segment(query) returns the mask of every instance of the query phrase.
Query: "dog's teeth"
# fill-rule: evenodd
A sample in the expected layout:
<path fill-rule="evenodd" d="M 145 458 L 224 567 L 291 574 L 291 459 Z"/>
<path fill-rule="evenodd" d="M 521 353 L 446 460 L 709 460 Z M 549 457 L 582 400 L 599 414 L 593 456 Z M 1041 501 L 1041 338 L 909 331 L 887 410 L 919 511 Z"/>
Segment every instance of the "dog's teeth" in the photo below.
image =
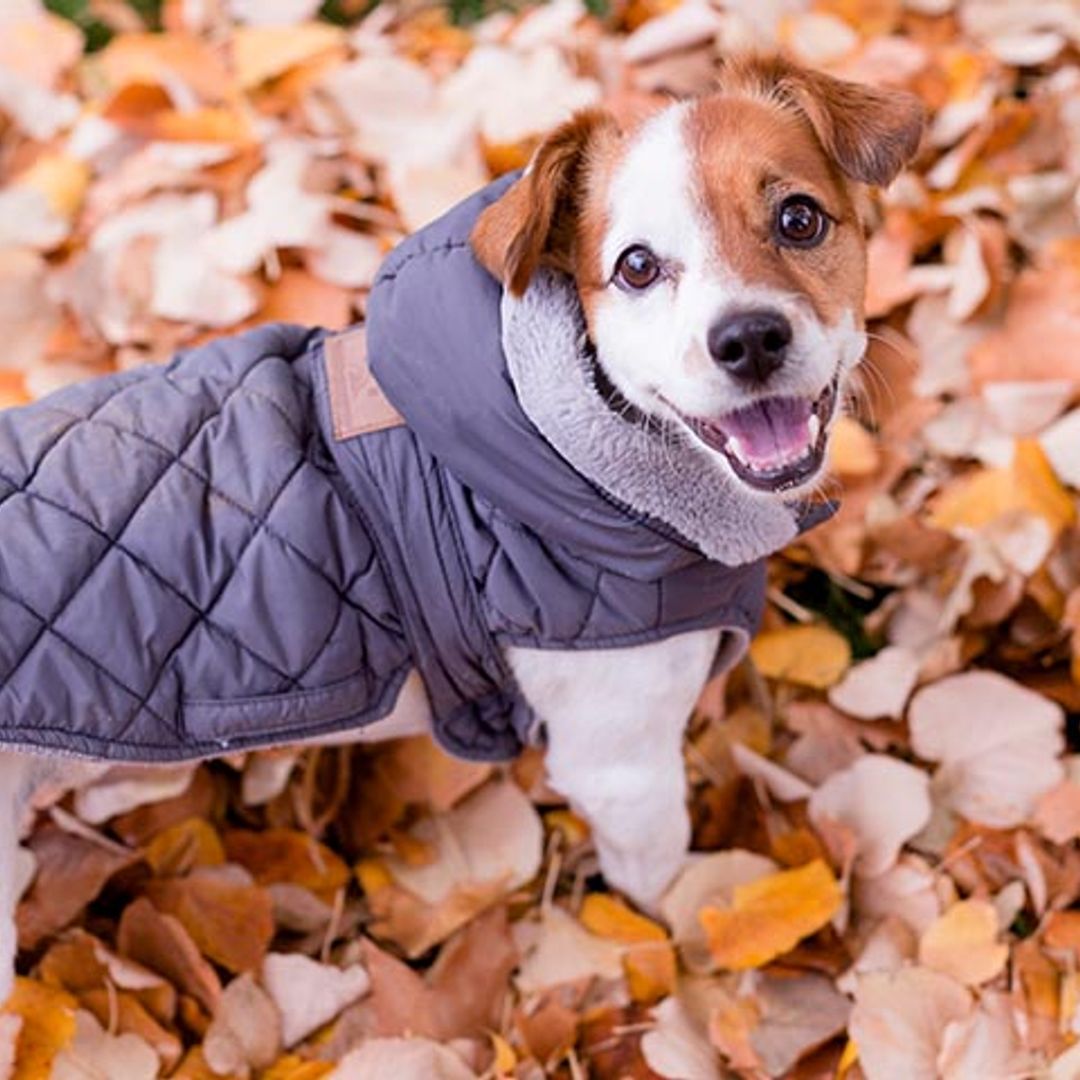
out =
<path fill-rule="evenodd" d="M 809 420 L 808 425 L 809 444 L 812 449 L 816 445 L 821 431 L 821 421 L 819 417 L 816 413 L 812 413 Z"/>
<path fill-rule="evenodd" d="M 737 436 L 733 435 L 729 437 L 725 448 L 737 457 L 739 461 L 748 466 L 752 465 L 748 452 L 741 441 Z"/>

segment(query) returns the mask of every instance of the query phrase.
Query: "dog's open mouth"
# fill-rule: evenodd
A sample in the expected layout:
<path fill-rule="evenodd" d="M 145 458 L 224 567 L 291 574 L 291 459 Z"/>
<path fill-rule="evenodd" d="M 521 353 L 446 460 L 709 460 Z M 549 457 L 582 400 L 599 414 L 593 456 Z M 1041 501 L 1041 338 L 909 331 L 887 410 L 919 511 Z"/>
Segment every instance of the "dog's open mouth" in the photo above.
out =
<path fill-rule="evenodd" d="M 704 444 L 724 455 L 736 475 L 749 486 L 762 491 L 779 492 L 797 487 L 813 478 L 823 464 L 828 438 L 828 425 L 835 407 L 837 384 L 835 379 L 816 400 L 793 397 L 774 397 L 762 399 L 718 418 L 682 417 Z"/>

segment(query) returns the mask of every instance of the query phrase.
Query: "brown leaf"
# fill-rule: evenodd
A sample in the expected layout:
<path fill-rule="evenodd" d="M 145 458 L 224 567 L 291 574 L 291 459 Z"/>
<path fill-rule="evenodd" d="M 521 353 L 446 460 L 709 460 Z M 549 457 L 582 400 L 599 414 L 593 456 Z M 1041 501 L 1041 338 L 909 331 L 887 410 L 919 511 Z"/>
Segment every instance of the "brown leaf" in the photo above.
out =
<path fill-rule="evenodd" d="M 212 966 L 203 959 L 196 944 L 178 919 L 158 911 L 147 898 L 139 898 L 126 908 L 121 918 L 117 932 L 117 947 L 121 953 L 158 972 L 174 983 L 181 992 L 190 995 L 209 1012 L 213 1013 L 221 992 L 221 983 Z"/>
<path fill-rule="evenodd" d="M 32 837 L 28 845 L 38 862 L 37 874 L 29 892 L 19 905 L 16 915 L 20 947 L 35 949 L 44 939 L 77 919 L 87 905 L 95 899 L 112 876 L 138 860 L 139 855 L 105 843 L 97 843 L 73 834 L 48 821 Z"/>
<path fill-rule="evenodd" d="M 272 903 L 267 891 L 231 873 L 226 869 L 200 869 L 183 878 L 173 878 L 148 882 L 145 894 L 161 912 L 176 917 L 204 955 L 234 973 L 255 970 L 265 957 L 274 933 Z"/>
<path fill-rule="evenodd" d="M 327 898 L 347 883 L 351 876 L 348 868 L 339 856 L 308 834 L 295 830 L 278 828 L 263 831 L 231 830 L 224 833 L 223 840 L 228 859 L 245 867 L 259 885 L 286 883 L 299 885 Z"/>

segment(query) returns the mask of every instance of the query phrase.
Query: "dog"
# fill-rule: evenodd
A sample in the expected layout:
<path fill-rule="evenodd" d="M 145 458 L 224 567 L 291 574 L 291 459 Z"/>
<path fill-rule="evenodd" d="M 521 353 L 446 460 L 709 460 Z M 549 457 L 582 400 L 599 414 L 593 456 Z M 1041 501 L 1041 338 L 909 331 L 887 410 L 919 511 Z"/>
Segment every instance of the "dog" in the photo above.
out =
<path fill-rule="evenodd" d="M 20 821 L 43 780 L 72 784 L 89 765 L 34 753 L 57 751 L 90 759 L 159 760 L 309 738 L 382 738 L 433 730 L 452 751 L 504 759 L 527 740 L 544 739 L 550 783 L 589 821 L 606 881 L 649 910 L 681 867 L 690 842 L 682 731 L 704 682 L 744 652 L 763 601 L 763 560 L 811 523 L 831 430 L 862 352 L 868 188 L 888 184 L 917 152 L 925 119 L 915 96 L 843 82 L 774 56 L 731 58 L 706 96 L 664 104 L 626 124 L 601 108 L 579 113 L 541 142 L 524 174 L 502 180 L 389 257 L 360 338 L 318 336 L 295 329 L 245 335 L 235 378 L 230 344 L 176 361 L 164 372 L 41 403 L 11 431 L 50 428 L 39 444 L 8 438 L 30 462 L 19 476 L 0 476 L 27 504 L 23 518 L 0 515 L 0 590 L 10 623 L 28 622 L 16 659 L 0 680 L 0 1001 L 9 993 L 14 961 L 15 854 Z M 48 473 L 65 440 L 89 431 L 138 448 L 103 487 L 161 457 L 114 530 L 107 507 L 83 506 Z M 28 593 L 19 552 L 40 534 L 55 559 L 79 545 L 55 540 L 49 509 L 83 523 L 102 550 L 55 599 Z M 305 449 L 267 506 L 222 485 L 291 438 Z M 230 515 L 255 524 L 213 567 L 227 541 L 158 551 Z M 213 464 L 213 454 L 232 453 L 243 424 L 278 426 L 238 470 Z M 108 643 L 77 637 L 83 620 L 64 621 L 73 604 L 107 617 L 125 599 Z M 178 473 L 195 501 L 216 501 L 214 516 L 170 517 L 181 496 L 155 501 Z M 192 437 L 182 445 L 137 419 L 154 414 L 148 394 Z M 366 663 L 382 665 L 374 681 L 345 656 L 362 614 Z M 243 574 L 248 621 L 227 618 L 230 581 Z M 381 566 L 376 599 L 350 600 L 354 578 Z M 277 599 L 295 570 L 324 591 Z M 297 418 L 328 401 L 325 441 Z M 208 426 L 219 433 L 226 399 L 233 410 L 223 442 L 199 443 Z M 285 518 L 277 510 L 297 486 L 309 502 Z M 338 603 L 336 621 L 320 622 L 319 597 Z M 244 563 L 258 546 L 289 562 Z M 190 555 L 190 575 L 215 587 L 169 577 Z M 360 544 L 359 569 L 335 569 Z M 204 415 L 188 403 L 213 398 Z M 122 704 L 126 724 L 108 728 Z M 412 494 L 384 496 L 394 482 Z"/>

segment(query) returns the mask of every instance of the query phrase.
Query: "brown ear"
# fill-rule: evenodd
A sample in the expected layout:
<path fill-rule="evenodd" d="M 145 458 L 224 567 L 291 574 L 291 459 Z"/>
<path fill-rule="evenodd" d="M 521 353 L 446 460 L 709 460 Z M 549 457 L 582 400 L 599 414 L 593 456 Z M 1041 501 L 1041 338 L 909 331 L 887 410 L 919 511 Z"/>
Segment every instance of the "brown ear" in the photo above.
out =
<path fill-rule="evenodd" d="M 925 125 L 925 109 L 914 94 L 841 80 L 791 63 L 779 57 L 764 58 L 752 56 L 732 62 L 725 74 L 741 84 L 757 84 L 758 89 L 799 109 L 809 121 L 826 151 L 848 178 L 879 186 L 887 185 L 917 153 Z"/>
<path fill-rule="evenodd" d="M 591 153 L 600 138 L 618 132 L 614 117 L 601 109 L 582 110 L 542 141 L 526 173 L 497 201 L 482 211 L 470 237 L 471 245 L 480 263 L 517 295 L 522 295 L 541 262 L 568 270 L 572 269 L 574 219 L 585 181 Z"/>

